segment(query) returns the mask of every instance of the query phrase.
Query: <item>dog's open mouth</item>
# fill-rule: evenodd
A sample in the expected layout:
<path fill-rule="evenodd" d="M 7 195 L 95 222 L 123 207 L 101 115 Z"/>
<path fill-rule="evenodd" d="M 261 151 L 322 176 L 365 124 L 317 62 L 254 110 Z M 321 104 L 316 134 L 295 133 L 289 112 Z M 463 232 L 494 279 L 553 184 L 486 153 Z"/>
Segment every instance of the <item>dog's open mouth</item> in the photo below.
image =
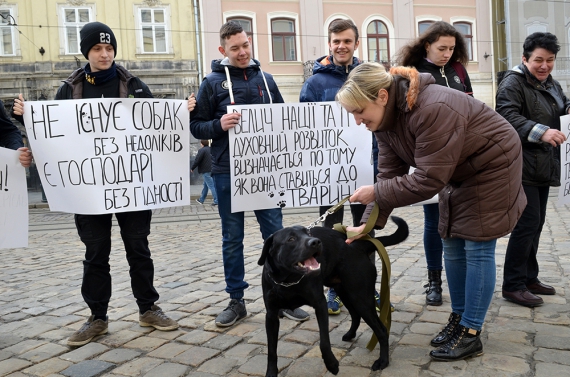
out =
<path fill-rule="evenodd" d="M 294 266 L 295 268 L 304 272 L 307 273 L 315 271 L 320 270 L 320 263 L 313 257 L 315 256 L 312 256 L 307 259 L 301 262 L 301 261 L 297 262 Z"/>

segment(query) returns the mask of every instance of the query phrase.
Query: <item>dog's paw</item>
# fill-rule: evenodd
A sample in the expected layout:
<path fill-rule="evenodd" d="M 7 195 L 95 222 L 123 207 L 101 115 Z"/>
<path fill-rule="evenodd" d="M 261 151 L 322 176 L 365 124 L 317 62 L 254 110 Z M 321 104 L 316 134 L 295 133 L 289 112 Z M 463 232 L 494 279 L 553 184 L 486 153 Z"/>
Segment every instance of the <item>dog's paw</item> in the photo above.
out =
<path fill-rule="evenodd" d="M 371 369 L 374 371 L 378 370 L 382 370 L 386 368 L 389 364 L 389 359 L 387 358 L 384 360 L 381 358 L 374 362 Z"/>
<path fill-rule="evenodd" d="M 342 340 L 345 341 L 351 341 L 355 338 L 356 334 L 356 332 L 353 332 L 349 331 L 343 335 Z"/>
<path fill-rule="evenodd" d="M 333 357 L 333 361 L 327 362 L 325 362 L 327 369 L 330 372 L 334 375 L 337 375 L 339 371 L 339 363 L 337 359 Z"/>

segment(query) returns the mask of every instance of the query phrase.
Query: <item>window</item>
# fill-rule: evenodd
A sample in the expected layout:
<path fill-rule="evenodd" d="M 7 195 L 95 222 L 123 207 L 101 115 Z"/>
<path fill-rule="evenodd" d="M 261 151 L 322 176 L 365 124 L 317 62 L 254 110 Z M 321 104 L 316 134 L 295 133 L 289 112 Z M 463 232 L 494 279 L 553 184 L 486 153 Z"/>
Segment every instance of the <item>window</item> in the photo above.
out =
<path fill-rule="evenodd" d="M 77 54 L 81 53 L 80 48 L 80 30 L 85 24 L 91 21 L 91 8 L 81 7 L 74 8 L 66 7 L 62 8 L 62 12 L 64 35 L 64 44 L 65 54 Z"/>
<path fill-rule="evenodd" d="M 251 41 L 251 45 L 252 57 L 255 56 L 253 41 L 253 24 L 252 19 L 248 18 L 240 17 L 234 17 L 232 18 L 228 18 L 227 21 L 233 21 L 239 23 L 242 27 Z"/>
<path fill-rule="evenodd" d="M 473 46 L 472 48 L 473 42 L 472 25 L 471 23 L 463 22 L 455 22 L 453 25 L 463 36 L 465 40 L 466 44 L 467 51 L 469 56 L 469 60 L 472 61 L 473 59 Z"/>
<path fill-rule="evenodd" d="M 166 9 L 160 9 L 140 8 L 140 23 L 142 35 L 142 53 L 167 53 L 167 38 Z"/>
<path fill-rule="evenodd" d="M 418 31 L 419 35 L 423 34 L 434 22 L 435 21 L 422 21 L 418 23 Z"/>
<path fill-rule="evenodd" d="M 2 41 L 0 44 L 0 55 L 5 56 L 12 56 L 16 55 L 16 31 L 12 25 L 16 24 L 15 20 L 12 14 L 13 13 L 11 8 L 4 8 L 0 10 L 0 26 Z"/>
<path fill-rule="evenodd" d="M 367 28 L 368 56 L 368 60 L 379 62 L 387 62 L 390 60 L 389 43 L 389 36 L 387 26 L 381 21 L 375 20 L 370 22 Z"/>
<path fill-rule="evenodd" d="M 295 22 L 289 19 L 275 19 L 271 21 L 271 29 L 273 52 L 273 61 L 297 61 L 296 47 Z"/>

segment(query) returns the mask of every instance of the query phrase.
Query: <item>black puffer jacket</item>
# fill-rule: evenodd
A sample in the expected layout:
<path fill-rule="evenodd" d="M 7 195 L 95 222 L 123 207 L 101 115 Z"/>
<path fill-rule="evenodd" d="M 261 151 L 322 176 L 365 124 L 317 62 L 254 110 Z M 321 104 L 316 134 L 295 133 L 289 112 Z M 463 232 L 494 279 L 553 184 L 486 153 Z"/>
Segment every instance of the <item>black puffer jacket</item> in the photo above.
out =
<path fill-rule="evenodd" d="M 550 76 L 543 85 L 521 64 L 506 73 L 504 78 L 501 82 L 496 95 L 496 111 L 504 117 L 516 130 L 521 140 L 523 149 L 523 184 L 531 186 L 560 186 L 560 148 L 543 142 L 536 143 L 528 140 L 528 136 L 536 124 L 541 124 L 560 131 L 560 116 L 567 114 L 570 102 L 564 93 L 559 83 Z"/>
<path fill-rule="evenodd" d="M 219 174 L 230 173 L 229 134 L 222 129 L 220 118 L 227 113 L 227 106 L 231 105 L 232 95 L 236 105 L 283 103 L 284 101 L 271 74 L 262 71 L 259 61 L 252 59 L 249 66 L 244 69 L 229 65 L 229 60 L 226 58 L 222 60 L 213 60 L 211 66 L 212 72 L 205 77 L 200 86 L 197 98 L 197 104 L 190 117 L 190 130 L 193 136 L 198 139 L 212 139 L 211 149 L 212 161 L 212 174 Z M 228 83 L 228 77 L 231 82 L 231 87 Z"/>

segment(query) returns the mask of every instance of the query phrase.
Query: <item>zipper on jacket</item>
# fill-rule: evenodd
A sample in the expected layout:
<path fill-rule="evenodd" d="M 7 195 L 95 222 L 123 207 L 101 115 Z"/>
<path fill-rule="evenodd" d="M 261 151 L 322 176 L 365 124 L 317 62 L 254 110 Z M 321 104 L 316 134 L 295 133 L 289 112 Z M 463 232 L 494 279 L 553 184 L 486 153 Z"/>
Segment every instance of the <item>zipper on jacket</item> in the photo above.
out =
<path fill-rule="evenodd" d="M 248 79 L 247 75 L 246 74 L 246 70 L 243 70 L 244 80 L 247 81 Z"/>
<path fill-rule="evenodd" d="M 444 66 L 440 68 L 440 72 L 441 72 L 443 78 L 445 78 L 446 83 L 448 87 L 450 87 L 449 84 L 447 76 L 445 74 L 444 68 L 445 68 Z"/>

